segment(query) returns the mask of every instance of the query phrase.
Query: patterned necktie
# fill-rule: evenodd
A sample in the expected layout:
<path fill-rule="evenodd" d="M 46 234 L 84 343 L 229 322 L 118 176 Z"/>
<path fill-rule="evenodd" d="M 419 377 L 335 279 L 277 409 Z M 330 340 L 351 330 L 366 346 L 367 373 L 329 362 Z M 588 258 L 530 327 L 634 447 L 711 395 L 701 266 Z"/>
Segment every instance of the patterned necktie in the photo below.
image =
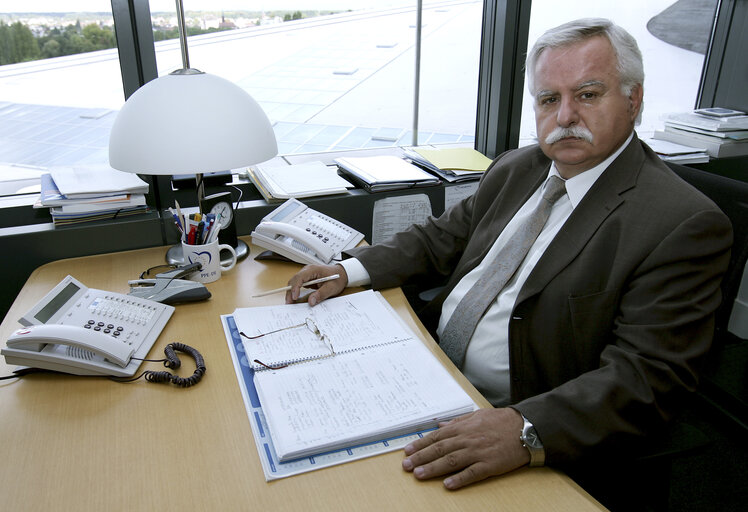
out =
<path fill-rule="evenodd" d="M 540 203 L 517 229 L 516 233 L 498 253 L 492 262 L 460 301 L 441 334 L 439 342 L 441 348 L 455 364 L 458 368 L 462 368 L 468 343 L 479 321 L 487 309 L 514 274 L 546 223 L 553 205 L 566 192 L 564 180 L 553 174 L 548 180 Z"/>

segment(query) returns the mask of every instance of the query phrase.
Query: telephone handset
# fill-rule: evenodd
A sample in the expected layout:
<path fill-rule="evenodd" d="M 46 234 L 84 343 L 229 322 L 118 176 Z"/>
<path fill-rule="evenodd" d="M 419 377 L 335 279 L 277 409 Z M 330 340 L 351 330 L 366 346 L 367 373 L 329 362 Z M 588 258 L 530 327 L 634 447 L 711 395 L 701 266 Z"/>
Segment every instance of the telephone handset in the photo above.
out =
<path fill-rule="evenodd" d="M 71 276 L 67 276 L 37 304 L 19 320 L 23 327 L 15 331 L 7 341 L 7 346 L 0 351 L 8 364 L 47 369 L 80 375 L 110 375 L 129 378 L 134 375 L 173 313 L 174 307 L 149 300 L 112 292 L 88 288 Z"/>
<path fill-rule="evenodd" d="M 296 262 L 306 264 L 310 263 L 327 264 L 340 257 L 342 251 L 356 246 L 364 238 L 362 234 L 340 222 L 308 207 L 296 199 L 289 199 L 263 219 L 251 234 L 253 243 L 261 247 L 271 250 Z"/>
<path fill-rule="evenodd" d="M 129 345 L 116 340 L 112 337 L 105 334 L 78 326 L 60 324 L 42 325 L 19 328 L 7 339 L 7 348 L 37 352 L 41 352 L 47 344 L 60 345 L 74 349 L 91 352 L 102 357 L 106 360 L 117 364 L 122 367 L 126 366 L 135 350 Z"/>
<path fill-rule="evenodd" d="M 282 238 L 288 241 L 288 247 L 273 247 L 271 243 L 271 247 L 278 252 L 289 251 L 289 252 L 295 248 L 302 252 L 297 256 L 302 259 L 318 259 L 317 263 L 321 262 L 328 263 L 332 260 L 336 253 L 335 248 L 327 245 L 315 235 L 308 233 L 306 230 L 291 224 L 273 221 L 266 221 L 259 225 L 253 235 L 253 241 L 258 244 L 266 243 L 267 242 L 256 235 L 272 237 L 276 241 Z M 296 260 L 297 255 L 291 255 L 290 258 Z M 313 261 L 298 261 L 301 263 L 310 263 Z M 302 258 L 303 254 L 306 258 Z M 300 245 L 304 247 L 297 247 Z"/>

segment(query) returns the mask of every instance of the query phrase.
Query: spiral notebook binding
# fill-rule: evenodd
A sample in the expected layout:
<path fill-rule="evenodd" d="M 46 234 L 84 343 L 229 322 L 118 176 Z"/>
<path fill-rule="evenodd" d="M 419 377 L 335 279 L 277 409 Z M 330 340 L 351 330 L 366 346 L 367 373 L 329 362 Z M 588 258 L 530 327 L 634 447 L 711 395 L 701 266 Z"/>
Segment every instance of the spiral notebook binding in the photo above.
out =
<path fill-rule="evenodd" d="M 256 360 L 252 361 L 251 366 L 255 372 L 279 370 L 289 366 L 294 365 L 331 358 L 337 355 L 347 354 L 385 346 L 401 342 L 414 340 L 413 336 L 404 338 L 399 338 L 380 343 L 373 344 L 344 350 L 326 354 L 272 362 L 270 363 L 262 363 Z"/>
<path fill-rule="evenodd" d="M 282 369 L 289 366 L 333 357 L 339 353 L 332 354 L 328 353 L 319 355 L 280 361 L 268 363 L 262 363 L 255 359 L 252 363 L 252 369 L 257 372 L 261 371 L 276 370 Z"/>

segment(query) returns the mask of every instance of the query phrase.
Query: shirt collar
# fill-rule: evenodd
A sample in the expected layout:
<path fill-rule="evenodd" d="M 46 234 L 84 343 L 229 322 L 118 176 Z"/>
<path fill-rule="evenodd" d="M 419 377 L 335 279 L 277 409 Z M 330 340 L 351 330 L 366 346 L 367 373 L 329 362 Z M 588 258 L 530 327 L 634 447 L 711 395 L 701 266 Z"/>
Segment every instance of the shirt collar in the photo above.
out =
<path fill-rule="evenodd" d="M 608 167 L 620 154 L 633 138 L 633 130 L 628 138 L 619 148 L 603 161 L 594 167 L 579 174 L 565 181 L 566 183 L 566 192 L 570 199 L 572 208 L 576 207 L 596 181 Z M 556 167 L 555 162 L 552 162 L 549 173 L 549 176 L 553 175 L 561 177 Z"/>

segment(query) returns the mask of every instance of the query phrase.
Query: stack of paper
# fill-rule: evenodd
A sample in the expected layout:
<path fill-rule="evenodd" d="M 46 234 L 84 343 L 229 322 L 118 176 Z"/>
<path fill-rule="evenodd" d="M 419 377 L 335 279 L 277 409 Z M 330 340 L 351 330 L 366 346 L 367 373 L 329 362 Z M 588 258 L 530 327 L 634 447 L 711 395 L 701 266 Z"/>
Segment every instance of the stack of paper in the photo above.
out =
<path fill-rule="evenodd" d="M 441 149 L 417 147 L 412 150 L 406 150 L 405 154 L 412 162 L 424 168 L 450 182 L 455 182 L 479 179 L 491 163 L 491 159 L 472 148 L 439 148 Z"/>
<path fill-rule="evenodd" d="M 692 112 L 671 114 L 665 118 L 664 129 L 655 131 L 654 138 L 660 140 L 668 141 L 704 150 L 713 158 L 721 158 L 748 155 L 748 116 L 744 112 L 720 108 L 698 109 Z"/>
<path fill-rule="evenodd" d="M 284 201 L 291 198 L 300 198 L 345 193 L 352 185 L 337 174 L 337 170 L 333 167 L 329 167 L 318 161 L 286 166 L 276 166 L 258 165 L 248 170 L 249 177 L 263 196 L 269 202 L 275 202 Z"/>
<path fill-rule="evenodd" d="M 672 142 L 665 140 L 651 138 L 644 140 L 650 148 L 664 160 L 682 164 L 697 163 L 705 163 L 709 161 L 709 156 L 705 150 Z"/>
<path fill-rule="evenodd" d="M 38 208 L 48 207 L 55 224 L 68 224 L 96 220 L 107 219 L 148 212 L 144 194 L 148 192 L 148 184 L 136 175 L 115 170 L 108 166 L 91 166 L 89 167 L 64 167 L 54 168 L 48 173 L 41 176 L 41 191 L 40 198 L 34 206 Z"/>
<path fill-rule="evenodd" d="M 375 192 L 425 186 L 437 185 L 441 183 L 439 179 L 424 171 L 418 167 L 395 156 L 387 155 L 383 156 L 359 157 L 339 158 L 334 160 L 345 177 L 349 178 L 357 185 L 370 192 Z"/>

